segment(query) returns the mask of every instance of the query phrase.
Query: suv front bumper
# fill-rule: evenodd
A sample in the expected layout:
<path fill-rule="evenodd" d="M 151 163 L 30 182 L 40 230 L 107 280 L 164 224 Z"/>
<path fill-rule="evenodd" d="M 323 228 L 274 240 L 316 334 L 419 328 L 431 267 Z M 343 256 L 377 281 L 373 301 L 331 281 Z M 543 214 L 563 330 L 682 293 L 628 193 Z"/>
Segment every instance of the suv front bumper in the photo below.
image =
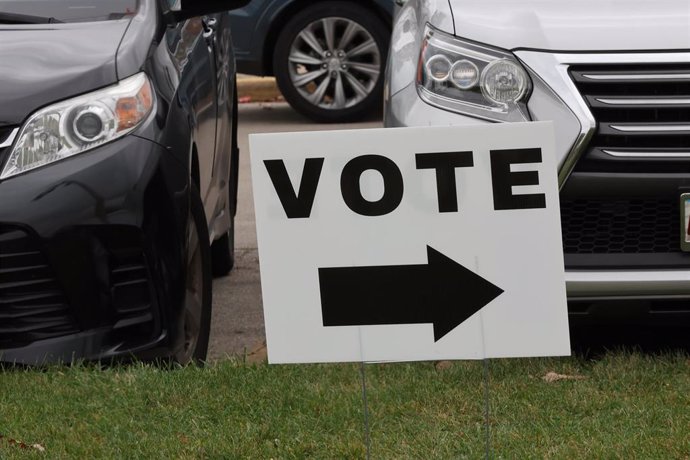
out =
<path fill-rule="evenodd" d="M 571 320 L 607 319 L 614 315 L 642 323 L 675 321 L 678 316 L 690 318 L 690 253 L 675 253 L 669 266 L 667 257 L 659 264 L 659 258 L 651 257 L 638 258 L 636 263 L 625 263 L 625 257 L 612 261 L 602 257 L 571 257 L 566 253 L 566 282 Z M 567 181 L 577 160 L 591 138 L 596 124 L 574 85 L 567 75 L 568 61 L 579 60 L 585 62 L 589 59 L 606 62 L 607 55 L 584 56 L 570 55 L 557 57 L 553 54 L 532 52 L 517 52 L 517 56 L 524 61 L 533 78 L 534 91 L 528 105 L 534 120 L 554 120 L 559 158 L 561 186 L 568 192 Z M 468 125 L 488 122 L 430 106 L 419 98 L 414 82 L 387 97 L 384 114 L 384 122 L 386 127 Z M 678 186 L 690 183 L 690 173 L 686 174 L 647 176 L 647 181 L 664 190 L 676 209 L 680 194 Z M 626 194 L 626 188 L 632 197 L 640 191 L 640 180 L 618 181 L 623 187 L 618 193 Z M 674 226 L 670 230 L 681 242 L 679 228 Z M 671 59 L 668 54 L 658 53 L 656 60 Z M 678 60 L 688 53 L 673 53 L 673 59 Z M 594 180 L 607 180 L 604 174 Z M 618 55 L 613 61 L 624 59 Z"/>

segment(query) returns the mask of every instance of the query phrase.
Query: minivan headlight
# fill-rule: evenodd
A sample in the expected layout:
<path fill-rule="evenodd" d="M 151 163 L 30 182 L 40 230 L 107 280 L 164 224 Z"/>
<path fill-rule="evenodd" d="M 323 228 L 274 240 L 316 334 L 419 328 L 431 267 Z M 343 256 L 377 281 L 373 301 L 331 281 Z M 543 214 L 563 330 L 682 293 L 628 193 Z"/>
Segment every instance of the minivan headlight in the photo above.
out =
<path fill-rule="evenodd" d="M 1 180 L 89 150 L 126 135 L 138 126 L 151 112 L 154 104 L 153 93 L 150 82 L 144 73 L 140 73 L 121 81 L 116 85 L 54 104 L 38 111 L 31 116 L 22 127 L 12 150 L 0 175 Z"/>
<path fill-rule="evenodd" d="M 420 97 L 429 104 L 448 110 L 476 117 L 497 121 L 530 121 L 525 102 L 531 89 L 531 81 L 526 71 L 512 53 L 460 39 L 427 25 L 419 59 L 417 78 L 417 87 Z"/>

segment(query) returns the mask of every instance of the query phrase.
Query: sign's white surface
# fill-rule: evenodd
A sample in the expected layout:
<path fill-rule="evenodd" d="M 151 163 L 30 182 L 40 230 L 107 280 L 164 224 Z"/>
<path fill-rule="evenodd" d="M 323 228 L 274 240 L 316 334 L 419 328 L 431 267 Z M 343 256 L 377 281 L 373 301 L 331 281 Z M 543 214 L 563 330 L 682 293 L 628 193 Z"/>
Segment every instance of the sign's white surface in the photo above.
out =
<path fill-rule="evenodd" d="M 467 359 L 570 355 L 553 126 L 549 123 L 519 123 L 461 127 L 432 127 L 250 135 L 251 162 L 269 363 Z M 456 313 L 470 308 L 467 319 Z"/>

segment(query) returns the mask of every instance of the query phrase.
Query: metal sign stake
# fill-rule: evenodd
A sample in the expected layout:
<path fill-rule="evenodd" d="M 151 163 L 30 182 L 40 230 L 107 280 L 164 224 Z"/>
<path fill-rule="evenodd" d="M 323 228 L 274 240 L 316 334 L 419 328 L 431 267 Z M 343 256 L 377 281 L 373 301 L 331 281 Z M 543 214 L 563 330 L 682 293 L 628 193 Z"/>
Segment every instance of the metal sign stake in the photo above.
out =
<path fill-rule="evenodd" d="M 364 417 L 364 426 L 366 450 L 366 459 L 370 460 L 370 436 L 369 417 L 367 395 L 366 385 L 366 381 L 365 362 L 361 360 L 360 365 L 360 371 L 362 386 L 363 413 Z"/>
<path fill-rule="evenodd" d="M 483 359 L 484 369 L 484 398 L 485 402 L 484 406 L 485 424 L 485 458 L 488 460 L 490 457 L 490 430 L 489 417 L 490 411 L 489 388 L 489 360 L 485 358 Z"/>

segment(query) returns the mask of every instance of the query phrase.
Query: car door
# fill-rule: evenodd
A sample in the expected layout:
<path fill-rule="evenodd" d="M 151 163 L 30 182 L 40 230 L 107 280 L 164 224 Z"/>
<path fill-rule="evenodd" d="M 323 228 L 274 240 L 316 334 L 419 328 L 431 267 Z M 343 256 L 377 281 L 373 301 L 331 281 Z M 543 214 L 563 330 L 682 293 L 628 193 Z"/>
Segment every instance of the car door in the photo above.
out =
<path fill-rule="evenodd" d="M 179 71 L 180 81 L 178 88 L 178 97 L 181 104 L 189 109 L 193 144 L 199 164 L 191 164 L 193 176 L 199 174 L 199 189 L 208 219 L 212 216 L 216 200 L 208 199 L 212 186 L 215 157 L 218 106 L 217 101 L 217 81 L 216 60 L 214 54 L 214 44 L 215 28 L 211 17 L 195 17 L 180 23 L 168 30 L 167 37 L 173 60 Z"/>
<path fill-rule="evenodd" d="M 236 138 L 236 130 L 232 128 L 236 122 L 234 110 L 235 86 L 235 78 L 236 70 L 233 49 L 233 40 L 231 34 L 229 13 L 225 12 L 214 15 L 215 23 L 214 49 L 217 89 L 217 111 L 216 154 L 214 166 L 214 189 L 210 193 L 210 197 L 213 201 L 215 192 L 219 194 L 216 201 L 222 206 L 230 196 L 231 202 L 227 208 L 221 206 L 216 211 L 216 216 L 220 216 L 226 208 L 230 213 L 234 212 L 234 191 L 227 188 L 234 184 L 238 165 Z M 230 223 L 226 219 L 221 228 Z"/>

